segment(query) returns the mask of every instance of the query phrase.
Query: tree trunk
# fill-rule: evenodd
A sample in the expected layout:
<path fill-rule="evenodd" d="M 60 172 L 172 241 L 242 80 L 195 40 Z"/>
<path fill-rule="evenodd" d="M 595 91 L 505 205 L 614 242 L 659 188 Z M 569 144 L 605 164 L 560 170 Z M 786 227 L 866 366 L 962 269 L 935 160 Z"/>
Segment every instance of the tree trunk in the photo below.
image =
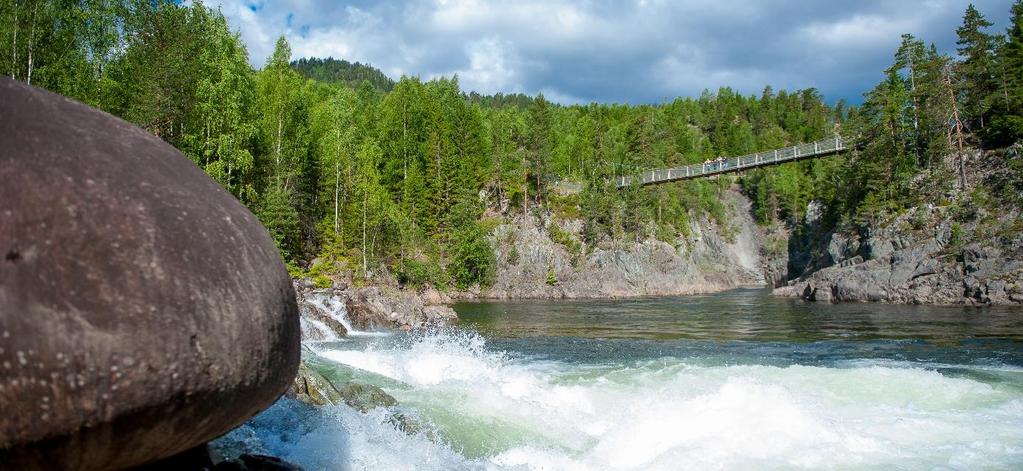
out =
<path fill-rule="evenodd" d="M 282 143 L 283 121 L 283 117 L 280 113 L 278 116 L 278 125 L 276 145 L 276 157 L 275 164 L 276 162 L 278 176 L 279 176 L 282 152 Z"/>
<path fill-rule="evenodd" d="M 17 61 L 17 47 L 18 21 L 18 15 L 17 2 L 14 2 L 14 16 L 13 29 L 12 52 L 11 79 L 16 79 L 16 73 L 18 68 Z"/>
<path fill-rule="evenodd" d="M 367 216 L 368 194 L 364 194 L 363 203 L 362 239 L 362 250 L 363 272 L 364 279 L 368 279 L 368 265 L 366 249 L 367 229 Z"/>
<path fill-rule="evenodd" d="M 33 67 L 34 37 L 36 18 L 38 8 L 38 4 L 37 2 L 33 9 L 30 23 L 31 23 L 29 40 L 28 43 L 28 56 L 26 82 L 29 86 L 31 82 Z"/>
<path fill-rule="evenodd" d="M 951 71 L 946 69 L 945 78 L 945 83 L 950 99 L 952 127 L 948 130 L 948 138 L 950 146 L 955 145 L 957 153 L 959 180 L 959 188 L 961 192 L 965 192 L 967 183 L 965 171 L 963 133 L 962 124 L 959 116 L 957 103 L 954 90 L 951 80 Z"/>
<path fill-rule="evenodd" d="M 335 168 L 334 209 L 334 231 L 335 237 L 339 234 L 339 201 L 340 179 L 341 144 L 340 143 L 340 130 L 336 130 L 336 137 L 337 145 L 336 149 Z"/>
<path fill-rule="evenodd" d="M 524 186 L 523 209 L 523 214 L 525 217 L 528 213 L 528 199 L 529 201 L 528 192 L 528 186 L 529 182 L 528 171 L 528 162 L 523 158 L 524 180 Z"/>

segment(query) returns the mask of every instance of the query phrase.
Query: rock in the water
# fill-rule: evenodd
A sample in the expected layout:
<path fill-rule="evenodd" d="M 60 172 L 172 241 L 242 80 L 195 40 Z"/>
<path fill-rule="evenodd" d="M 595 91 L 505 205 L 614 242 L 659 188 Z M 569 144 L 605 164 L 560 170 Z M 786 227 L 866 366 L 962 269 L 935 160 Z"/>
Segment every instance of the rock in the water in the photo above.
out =
<path fill-rule="evenodd" d="M 128 123 L 57 95 L 3 78 L 0 82 L 0 346 L 0 461 L 6 469 L 113 469 L 129 467 L 179 453 L 228 431 L 274 402 L 293 380 L 299 360 L 299 324 L 295 296 L 288 274 L 268 233 L 246 208 L 172 146 Z"/>
<path fill-rule="evenodd" d="M 373 287 L 367 287 L 342 294 L 348 315 L 354 327 L 362 329 L 381 328 L 401 328 L 405 329 L 444 325 L 457 320 L 457 314 L 449 306 L 425 304 L 423 298 L 413 292 Z"/>
<path fill-rule="evenodd" d="M 377 386 L 357 382 L 349 381 L 337 386 L 327 378 L 302 362 L 294 382 L 287 395 L 302 402 L 317 406 L 346 404 L 350 407 L 364 413 L 377 407 L 390 407 L 398 404 L 397 400 Z"/>
<path fill-rule="evenodd" d="M 293 397 L 298 400 L 306 403 L 319 406 L 326 405 L 336 405 L 341 403 L 343 399 L 335 386 L 326 378 L 302 362 L 300 364 L 298 373 L 291 388 L 288 392 L 289 397 Z"/>
<path fill-rule="evenodd" d="M 299 295 L 299 308 L 302 331 L 302 337 L 304 341 L 324 341 L 337 340 L 348 335 L 347 329 L 338 318 L 325 310 L 330 307 L 322 303 L 310 302 L 311 296 Z M 344 308 L 344 303 L 338 303 L 340 308 Z"/>
<path fill-rule="evenodd" d="M 338 390 L 345 403 L 352 408 L 364 413 L 372 409 L 379 407 L 390 407 L 398 404 L 395 399 L 380 388 L 372 385 L 355 382 L 349 382 L 342 386 Z"/>
<path fill-rule="evenodd" d="M 214 471 L 302 471 L 301 467 L 272 456 L 248 454 L 243 454 L 239 458 L 225 461 L 219 463 L 214 467 Z"/>

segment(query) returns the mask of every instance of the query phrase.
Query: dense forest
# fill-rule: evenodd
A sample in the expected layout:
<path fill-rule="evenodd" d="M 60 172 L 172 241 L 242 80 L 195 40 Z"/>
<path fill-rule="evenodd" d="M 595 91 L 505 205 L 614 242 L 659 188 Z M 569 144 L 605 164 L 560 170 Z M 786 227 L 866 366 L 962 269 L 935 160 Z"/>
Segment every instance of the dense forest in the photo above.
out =
<path fill-rule="evenodd" d="M 0 71 L 13 78 L 60 93 L 131 121 L 176 147 L 257 214 L 278 245 L 293 274 L 317 278 L 345 272 L 360 280 L 390 274 L 403 283 L 465 286 L 488 283 L 496 267 L 491 232 L 497 223 L 527 214 L 543 215 L 555 240 L 580 247 L 608 246 L 651 237 L 674 241 L 686 238 L 692 218 L 708 218 L 726 226 L 728 217 L 718 197 L 736 181 L 754 203 L 755 216 L 760 223 L 798 222 L 811 199 L 823 201 L 830 225 L 864 225 L 937 196 L 951 200 L 968 190 L 962 177 L 966 148 L 1007 146 L 1023 137 L 1023 1 L 1016 0 L 1006 34 L 989 33 L 990 23 L 971 5 L 964 14 L 955 56 L 945 55 L 921 39 L 905 34 L 890 67 L 860 106 L 828 105 L 816 90 L 776 91 L 767 86 L 759 96 L 745 96 L 729 88 L 653 105 L 596 104 L 567 106 L 520 94 L 485 96 L 461 91 L 457 77 L 428 80 L 402 76 L 396 83 L 371 66 L 332 59 L 294 60 L 284 36 L 261 70 L 251 67 L 244 45 L 220 12 L 196 3 L 132 0 L 0 0 Z M 709 158 L 749 153 L 831 136 L 837 132 L 854 142 L 857 150 L 838 157 L 790 164 L 727 178 L 621 190 L 611 187 L 611 178 L 647 168 L 701 162 Z M 560 230 L 558 220 L 583 219 L 582 241 Z M 580 185 L 581 191 L 565 191 L 565 181 Z M 1020 198 L 1019 187 L 1004 197 Z"/>

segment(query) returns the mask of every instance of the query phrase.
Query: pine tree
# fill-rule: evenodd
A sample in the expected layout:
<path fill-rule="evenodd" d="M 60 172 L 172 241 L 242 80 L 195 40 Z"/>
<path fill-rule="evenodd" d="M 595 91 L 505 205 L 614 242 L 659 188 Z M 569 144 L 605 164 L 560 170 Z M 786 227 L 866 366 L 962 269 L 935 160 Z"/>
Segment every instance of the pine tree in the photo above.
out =
<path fill-rule="evenodd" d="M 1004 42 L 998 49 L 997 62 L 998 73 L 1001 83 L 989 101 L 992 112 L 992 128 L 988 135 L 990 145 L 1008 145 L 1023 138 L 1023 0 L 1016 0 L 1011 9 L 1011 18 Z"/>
<path fill-rule="evenodd" d="M 961 91 L 964 97 L 964 103 L 970 125 L 979 130 L 985 127 L 987 110 L 985 105 L 986 99 L 995 89 L 993 77 L 993 46 L 992 37 L 983 30 L 992 25 L 971 3 L 965 12 L 962 25 L 956 31 L 958 36 L 957 43 L 957 51 L 962 59 L 958 71 L 962 78 Z"/>
<path fill-rule="evenodd" d="M 540 205 L 545 200 L 546 188 L 544 184 L 550 152 L 551 106 L 541 92 L 529 108 L 528 129 L 528 139 L 526 148 L 528 161 L 527 172 L 527 181 L 535 182 L 534 198 Z M 528 211 L 528 186 L 527 193 L 524 203 L 524 211 Z"/>
<path fill-rule="evenodd" d="M 921 130 L 922 110 L 925 97 L 925 87 L 918 83 L 921 79 L 921 70 L 924 66 L 925 56 L 925 49 L 922 41 L 917 40 L 910 34 L 903 34 L 901 44 L 895 55 L 895 68 L 904 70 L 909 86 L 909 91 L 912 104 L 913 141 L 912 148 L 919 162 L 923 162 L 923 153 L 925 145 L 925 133 Z"/>

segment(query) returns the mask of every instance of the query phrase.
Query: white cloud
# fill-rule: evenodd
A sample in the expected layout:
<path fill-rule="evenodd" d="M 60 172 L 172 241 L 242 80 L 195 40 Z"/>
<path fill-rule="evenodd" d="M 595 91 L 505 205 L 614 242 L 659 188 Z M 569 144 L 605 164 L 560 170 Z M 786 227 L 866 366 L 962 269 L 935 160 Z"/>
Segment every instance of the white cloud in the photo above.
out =
<path fill-rule="evenodd" d="M 832 46 L 838 46 L 849 45 L 859 47 L 869 47 L 876 46 L 897 41 L 902 33 L 917 30 L 919 26 L 919 17 L 907 18 L 886 18 L 879 15 L 855 15 L 850 18 L 832 22 L 813 22 L 800 28 L 800 34 L 812 45 L 826 44 Z"/>
<path fill-rule="evenodd" d="M 560 0 L 523 0 L 508 2 L 477 0 L 436 0 L 397 2 L 302 0 L 260 2 L 250 9 L 253 0 L 223 0 L 219 3 L 233 28 L 240 30 L 254 65 L 262 66 L 280 34 L 288 36 L 295 57 L 330 56 L 372 64 L 394 78 L 406 74 L 428 78 L 458 74 L 463 88 L 484 93 L 505 92 L 544 93 L 556 102 L 656 102 L 665 97 L 698 95 L 702 89 L 731 86 L 743 93 L 757 93 L 768 83 L 777 89 L 816 86 L 830 99 L 855 98 L 872 86 L 889 63 L 902 33 L 910 32 L 949 51 L 954 47 L 954 31 L 969 0 L 863 1 L 849 4 L 814 0 L 741 2 L 737 0 L 642 0 L 628 3 Z M 998 28 L 1003 28 L 1011 0 L 973 0 Z"/>
<path fill-rule="evenodd" d="M 512 56 L 512 47 L 496 37 L 492 37 L 470 43 L 465 49 L 469 59 L 468 67 L 453 71 L 453 73 L 444 72 L 434 75 L 458 75 L 462 87 L 488 94 L 503 92 L 507 93 L 520 91 L 519 85 L 516 81 L 517 59 Z"/>

